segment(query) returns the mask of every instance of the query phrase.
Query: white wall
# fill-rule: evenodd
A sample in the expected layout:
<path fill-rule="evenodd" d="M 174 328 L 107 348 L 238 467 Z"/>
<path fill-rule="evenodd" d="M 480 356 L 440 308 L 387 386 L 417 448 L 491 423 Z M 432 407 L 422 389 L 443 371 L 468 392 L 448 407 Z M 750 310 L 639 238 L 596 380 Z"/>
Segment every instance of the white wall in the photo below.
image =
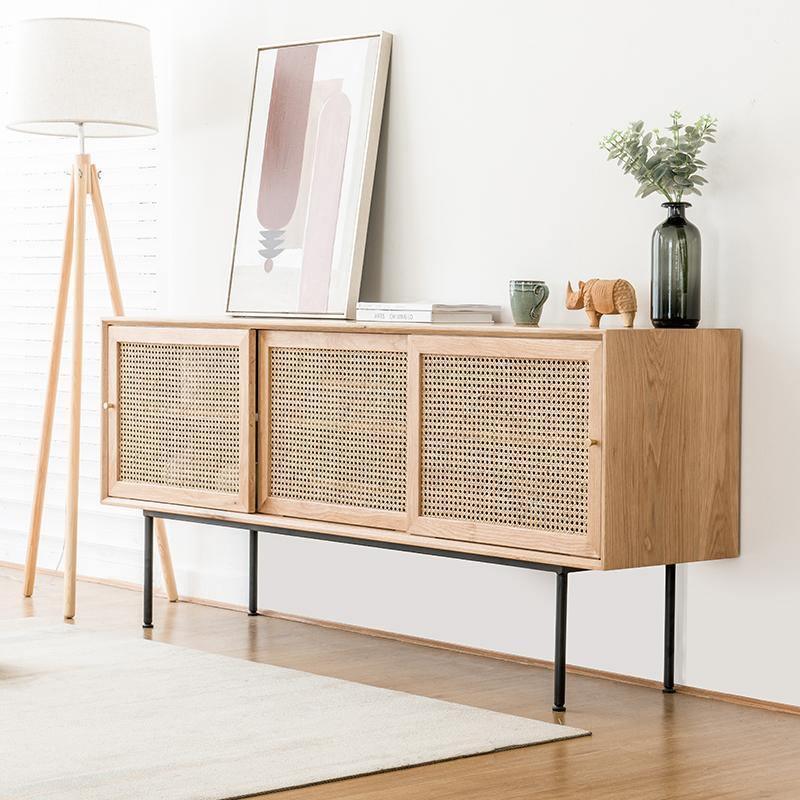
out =
<path fill-rule="evenodd" d="M 234 230 L 255 49 L 259 45 L 381 30 L 396 34 L 363 283 L 363 299 L 506 302 L 508 278 L 543 278 L 554 292 L 544 311 L 544 325 L 584 324 L 579 314 L 564 311 L 560 297 L 567 278 L 627 276 L 636 286 L 647 324 L 650 231 L 664 215 L 655 198 L 636 200 L 633 181 L 606 161 L 596 145 L 601 135 L 636 118 L 663 125 L 675 106 L 689 116 L 710 112 L 720 117 L 719 144 L 708 148 L 710 188 L 690 212 L 703 234 L 704 325 L 744 328 L 742 558 L 680 568 L 678 682 L 800 705 L 796 674 L 800 544 L 793 482 L 797 473 L 800 339 L 791 309 L 797 248 L 793 228 L 797 212 L 800 53 L 794 41 L 800 10 L 789 2 L 674 1 L 666 5 L 621 0 L 609 7 L 586 1 L 473 3 L 412 0 L 239 0 L 235 3 L 175 0 L 161 11 L 168 65 L 162 71 L 161 108 L 170 196 L 170 311 L 193 316 L 222 313 Z M 263 536 L 260 606 L 548 659 L 552 654 L 553 578 L 547 574 Z M 571 577 L 569 662 L 658 679 L 661 665 L 663 570 L 653 569 Z M 174 556 L 181 592 L 241 603 L 246 601 L 246 536 L 242 532 L 171 525 Z"/>
<path fill-rule="evenodd" d="M 368 299 L 496 302 L 505 305 L 508 278 L 544 278 L 554 292 L 543 314 L 546 325 L 583 323 L 562 308 L 561 292 L 567 278 L 625 276 L 635 283 L 647 318 L 650 231 L 664 215 L 655 199 L 634 200 L 634 182 L 605 160 L 597 145 L 600 135 L 635 118 L 662 125 L 676 106 L 688 116 L 711 112 L 720 118 L 719 144 L 708 148 L 710 188 L 690 212 L 703 234 L 704 325 L 744 328 L 742 558 L 681 568 L 677 679 L 682 683 L 790 703 L 800 703 L 795 669 L 800 648 L 792 631 L 800 601 L 800 541 L 793 488 L 798 437 L 800 337 L 791 308 L 797 248 L 792 226 L 797 213 L 799 103 L 796 86 L 800 54 L 794 42 L 800 11 L 789 2 L 671 2 L 668 6 L 623 0 L 610 7 L 588 1 L 556 3 L 316 0 L 213 2 L 171 3 L 173 258 L 171 266 L 172 310 L 190 315 L 222 311 L 236 210 L 254 54 L 257 45 L 385 29 L 396 35 L 361 297 Z M 552 654 L 553 579 L 549 575 L 342 546 L 263 538 L 261 606 L 544 658 Z M 663 570 L 577 575 L 571 579 L 569 661 L 657 679 L 661 665 Z M 175 558 L 190 593 L 245 603 L 246 536 L 217 529 L 182 537 L 174 527 Z"/>

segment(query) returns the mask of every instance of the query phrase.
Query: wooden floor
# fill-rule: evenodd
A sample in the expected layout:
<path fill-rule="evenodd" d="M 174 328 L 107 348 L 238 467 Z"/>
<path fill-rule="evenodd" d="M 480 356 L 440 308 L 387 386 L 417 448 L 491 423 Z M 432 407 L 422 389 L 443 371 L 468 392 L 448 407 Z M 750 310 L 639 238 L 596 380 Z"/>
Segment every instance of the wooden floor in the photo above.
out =
<path fill-rule="evenodd" d="M 155 630 L 144 632 L 140 628 L 141 596 L 138 592 L 80 581 L 78 588 L 78 615 L 74 624 L 146 637 L 234 657 L 283 666 L 545 720 L 554 720 L 593 730 L 590 737 L 387 773 L 269 795 L 284 800 L 472 800 L 507 800 L 541 798 L 564 800 L 659 800 L 739 798 L 800 798 L 800 717 L 687 696 L 666 696 L 655 690 L 584 676 L 568 676 L 568 712 L 557 716 L 550 711 L 552 674 L 549 670 L 298 623 L 260 617 L 251 619 L 244 613 L 155 599 Z M 61 620 L 62 589 L 60 578 L 39 575 L 34 599 L 21 598 L 22 571 L 0 567 L 0 620 L 30 616 Z"/>

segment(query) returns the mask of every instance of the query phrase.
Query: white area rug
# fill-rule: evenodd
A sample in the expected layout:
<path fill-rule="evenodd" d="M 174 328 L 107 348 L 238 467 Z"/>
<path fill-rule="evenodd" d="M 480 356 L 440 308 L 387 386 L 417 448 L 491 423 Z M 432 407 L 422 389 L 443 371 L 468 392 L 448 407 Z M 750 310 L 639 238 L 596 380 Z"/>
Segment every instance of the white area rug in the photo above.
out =
<path fill-rule="evenodd" d="M 43 624 L 35 619 L 0 623 L 0 798 L 18 800 L 221 800 L 514 747 L 585 735 L 586 731 L 364 685 L 138 639 L 127 639 L 61 624 Z"/>

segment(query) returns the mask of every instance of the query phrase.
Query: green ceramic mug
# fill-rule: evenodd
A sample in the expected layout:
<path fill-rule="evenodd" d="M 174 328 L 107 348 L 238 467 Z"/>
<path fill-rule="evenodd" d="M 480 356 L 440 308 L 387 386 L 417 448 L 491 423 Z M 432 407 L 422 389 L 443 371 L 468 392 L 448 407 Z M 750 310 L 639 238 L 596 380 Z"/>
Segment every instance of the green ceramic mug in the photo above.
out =
<path fill-rule="evenodd" d="M 529 280 L 512 280 L 509 284 L 511 309 L 514 321 L 518 325 L 538 326 L 540 320 L 543 307 L 549 296 L 549 289 L 543 281 Z"/>

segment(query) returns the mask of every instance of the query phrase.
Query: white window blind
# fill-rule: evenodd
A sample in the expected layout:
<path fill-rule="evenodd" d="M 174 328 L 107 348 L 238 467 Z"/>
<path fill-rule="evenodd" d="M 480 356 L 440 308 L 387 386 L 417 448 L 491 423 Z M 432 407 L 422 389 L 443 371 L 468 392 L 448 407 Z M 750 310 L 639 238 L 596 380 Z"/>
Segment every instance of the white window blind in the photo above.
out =
<path fill-rule="evenodd" d="M 29 521 L 65 228 L 69 174 L 76 150 L 76 140 L 15 134 L 3 129 L 0 138 L 0 560 L 23 561 Z M 123 139 L 89 139 L 86 146 L 101 173 L 100 183 L 127 315 L 153 314 L 159 307 L 158 236 L 159 183 L 158 136 Z M 124 578 L 126 570 L 96 569 L 96 561 L 119 562 L 123 548 L 140 547 L 139 524 L 99 504 L 100 432 L 100 318 L 113 315 L 91 205 L 87 209 L 87 227 L 79 539 L 79 571 Z M 39 566 L 56 567 L 63 540 L 68 441 L 69 386 L 72 330 L 70 306 L 63 350 L 43 523 Z M 0 91 L 0 114 L 4 110 L 6 91 Z M 90 570 L 85 557 L 89 547 Z"/>

